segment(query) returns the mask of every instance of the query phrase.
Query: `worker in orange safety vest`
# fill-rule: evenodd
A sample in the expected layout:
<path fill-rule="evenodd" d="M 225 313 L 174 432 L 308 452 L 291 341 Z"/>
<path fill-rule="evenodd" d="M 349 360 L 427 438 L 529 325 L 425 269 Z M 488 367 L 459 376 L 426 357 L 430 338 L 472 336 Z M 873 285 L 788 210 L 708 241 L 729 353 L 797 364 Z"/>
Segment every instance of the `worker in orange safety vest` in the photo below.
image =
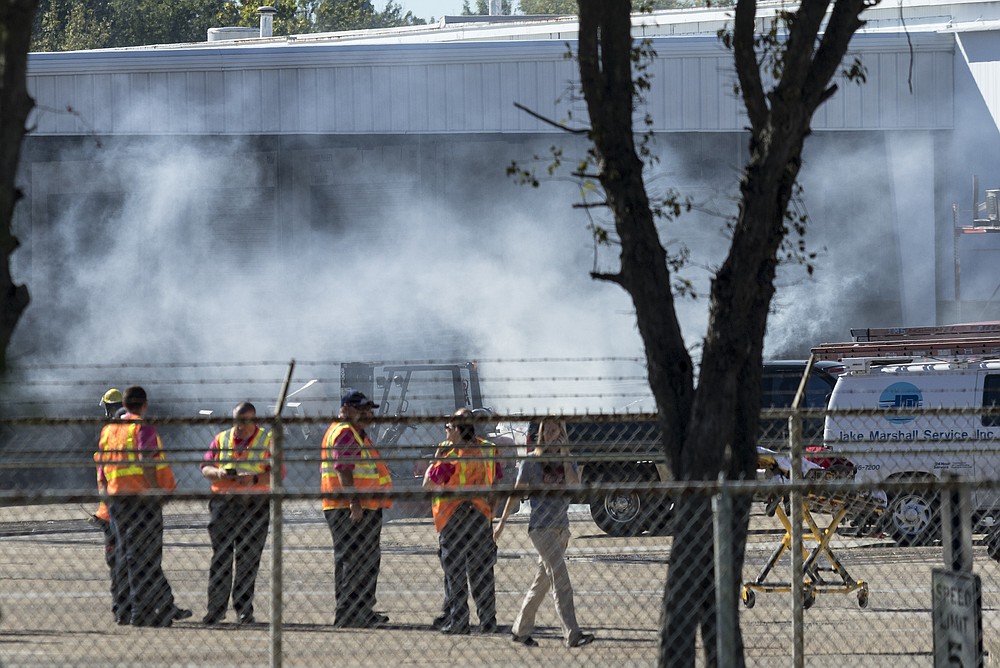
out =
<path fill-rule="evenodd" d="M 189 618 L 192 612 L 175 606 L 171 588 L 162 570 L 163 498 L 150 492 L 171 492 L 176 484 L 172 473 L 162 454 L 162 445 L 154 426 L 140 423 L 148 409 L 147 395 L 142 387 L 132 386 L 124 390 L 123 401 L 126 412 L 120 420 L 107 425 L 102 429 L 98 464 L 105 478 L 107 494 L 111 497 L 108 508 L 115 544 L 115 579 L 120 584 L 115 593 L 117 623 L 138 626 L 170 626 L 175 620 Z"/>
<path fill-rule="evenodd" d="M 470 613 L 467 599 L 470 587 L 476 604 L 480 633 L 497 633 L 494 566 L 496 559 L 496 547 L 492 537 L 492 501 L 488 493 L 475 496 L 450 496 L 444 493 L 434 497 L 432 507 L 435 528 L 439 534 L 439 553 L 444 575 L 445 600 L 442 616 L 434 620 L 433 626 L 445 634 L 460 635 L 470 633 Z M 471 409 L 463 408 L 455 412 L 452 419 L 445 426 L 446 440 L 439 444 L 432 463 L 425 472 L 424 487 L 445 491 L 476 487 L 490 487 L 503 476 L 496 460 L 496 450 L 492 443 L 476 437 Z"/>
<path fill-rule="evenodd" d="M 323 438 L 321 454 L 321 489 L 324 494 L 356 492 L 346 496 L 323 496 L 322 506 L 333 540 L 335 563 L 335 626 L 341 628 L 373 628 L 388 623 L 388 616 L 375 611 L 377 581 L 381 562 L 380 540 L 383 509 L 391 508 L 391 499 L 387 496 L 364 496 L 365 491 L 389 492 L 392 487 L 390 472 L 366 432 L 377 405 L 360 391 L 349 389 L 341 397 L 340 420 L 331 424 Z"/>
<path fill-rule="evenodd" d="M 103 534 L 105 551 L 105 560 L 109 568 L 111 582 L 112 602 L 112 611 L 116 619 L 128 618 L 124 610 L 119 613 L 118 603 L 115 592 L 121 590 L 123 584 L 118 582 L 116 563 L 115 541 L 108 512 L 107 504 L 102 500 L 95 512 L 91 517 L 91 522 L 101 529 Z M 103 407 L 107 418 L 111 419 L 115 417 L 117 411 L 122 408 L 122 392 L 115 388 L 110 388 L 102 397 L 99 405 Z M 107 493 L 107 482 L 104 472 L 100 452 L 95 452 L 94 457 L 97 467 L 97 480 L 98 490 L 102 495 Z"/>

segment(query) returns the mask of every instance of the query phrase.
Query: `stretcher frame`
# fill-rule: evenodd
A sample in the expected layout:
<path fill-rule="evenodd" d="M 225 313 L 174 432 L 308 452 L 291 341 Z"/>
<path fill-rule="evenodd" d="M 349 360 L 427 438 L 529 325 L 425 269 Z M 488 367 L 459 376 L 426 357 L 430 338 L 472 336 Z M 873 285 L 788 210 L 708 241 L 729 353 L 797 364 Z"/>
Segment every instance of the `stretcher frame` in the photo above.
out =
<path fill-rule="evenodd" d="M 830 542 L 840 524 L 851 510 L 857 510 L 858 506 L 874 505 L 865 501 L 848 501 L 842 497 L 824 497 L 809 493 L 803 497 L 803 519 L 809 530 L 803 533 L 803 607 L 807 609 L 814 605 L 818 593 L 850 594 L 856 592 L 859 608 L 866 608 L 869 601 L 869 586 L 866 581 L 854 579 L 835 554 Z M 792 526 L 781 498 L 774 498 L 767 504 L 768 514 L 776 516 L 785 530 L 782 540 L 764 566 L 755 580 L 744 582 L 741 588 L 741 599 L 746 608 L 753 608 L 756 601 L 756 592 L 764 593 L 779 592 L 788 593 L 792 591 L 792 583 L 788 581 L 781 582 L 767 581 L 769 576 L 785 552 L 790 554 Z M 821 528 L 815 518 L 814 513 L 831 515 L 831 520 L 826 527 Z M 839 576 L 840 583 L 829 581 L 822 576 L 824 572 L 833 573 Z M 820 557 L 825 557 L 829 565 L 821 565 Z M 880 512 L 880 507 L 873 506 L 869 512 Z M 808 542 L 814 542 L 815 546 L 810 549 L 805 548 Z"/>

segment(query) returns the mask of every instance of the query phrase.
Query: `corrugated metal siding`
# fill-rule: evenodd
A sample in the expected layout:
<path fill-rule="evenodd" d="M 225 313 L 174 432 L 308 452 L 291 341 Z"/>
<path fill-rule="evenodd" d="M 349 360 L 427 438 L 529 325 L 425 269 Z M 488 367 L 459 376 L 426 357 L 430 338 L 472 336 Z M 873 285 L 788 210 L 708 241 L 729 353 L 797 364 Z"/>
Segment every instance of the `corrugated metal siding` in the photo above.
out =
<path fill-rule="evenodd" d="M 996 30 L 971 33 L 962 33 L 957 36 L 963 61 L 969 68 L 974 84 L 980 93 L 995 123 L 1000 127 L 1000 34 Z"/>
<path fill-rule="evenodd" d="M 574 61 L 564 58 L 566 47 L 560 42 L 520 42 L 363 46 L 290 46 L 284 47 L 92 52 L 32 55 L 28 85 L 39 106 L 34 116 L 37 134 L 355 134 L 552 132 L 552 127 L 513 108 L 516 101 L 555 121 L 567 120 L 571 112 L 576 126 L 585 123 L 585 106 L 568 92 L 578 82 Z M 869 69 L 867 85 L 842 82 L 840 92 L 820 109 L 814 121 L 815 129 L 948 129 L 953 124 L 953 39 L 950 35 L 914 34 L 913 91 L 909 90 L 910 51 L 904 38 L 859 36 L 854 47 Z M 658 58 L 650 70 L 654 80 L 646 109 L 653 115 L 655 131 L 740 131 L 748 124 L 733 89 L 736 79 L 730 56 L 712 37 L 654 39 Z"/>
<path fill-rule="evenodd" d="M 975 62 L 968 65 L 979 89 L 982 93 L 987 106 L 995 120 L 1000 121 L 1000 61 L 992 62 Z"/>

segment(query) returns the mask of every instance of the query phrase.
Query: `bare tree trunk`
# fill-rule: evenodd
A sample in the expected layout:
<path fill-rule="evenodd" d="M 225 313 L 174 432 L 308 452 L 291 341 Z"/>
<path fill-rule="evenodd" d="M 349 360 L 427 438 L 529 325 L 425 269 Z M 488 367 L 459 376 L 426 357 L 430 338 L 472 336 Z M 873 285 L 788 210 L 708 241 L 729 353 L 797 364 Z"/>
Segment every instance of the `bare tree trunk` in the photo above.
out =
<path fill-rule="evenodd" d="M 0 46 L 2 53 L 0 64 L 0 301 L 0 373 L 6 368 L 7 349 L 14 330 L 29 301 L 27 288 L 23 285 L 14 285 L 10 270 L 10 257 L 19 245 L 11 230 L 14 207 L 21 194 L 16 187 L 15 180 L 27 117 L 33 106 L 33 101 L 27 93 L 26 80 L 27 60 L 37 0 L 0 0 Z"/>

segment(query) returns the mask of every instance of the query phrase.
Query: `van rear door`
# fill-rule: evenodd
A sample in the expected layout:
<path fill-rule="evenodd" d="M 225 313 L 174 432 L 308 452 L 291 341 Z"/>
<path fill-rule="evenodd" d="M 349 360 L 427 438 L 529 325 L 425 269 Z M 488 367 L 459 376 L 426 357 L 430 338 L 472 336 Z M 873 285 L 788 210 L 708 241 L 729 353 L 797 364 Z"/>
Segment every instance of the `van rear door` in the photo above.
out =
<path fill-rule="evenodd" d="M 991 415 L 983 413 L 976 421 L 976 479 L 981 480 L 993 480 L 1000 479 L 1000 414 Z M 985 408 L 1000 408 L 1000 373 L 980 374 L 977 386 L 977 396 L 981 399 L 980 404 Z M 987 513 L 991 511 L 1000 511 L 1000 489 L 975 489 L 973 502 L 975 507 Z"/>

